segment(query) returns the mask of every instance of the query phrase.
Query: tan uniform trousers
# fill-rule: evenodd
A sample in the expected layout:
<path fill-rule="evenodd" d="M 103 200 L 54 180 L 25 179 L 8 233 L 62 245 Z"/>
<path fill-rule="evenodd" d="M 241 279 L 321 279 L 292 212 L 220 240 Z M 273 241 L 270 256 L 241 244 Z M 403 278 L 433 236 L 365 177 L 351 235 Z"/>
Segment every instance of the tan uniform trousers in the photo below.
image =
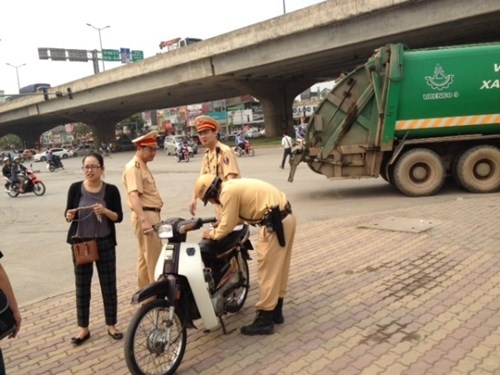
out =
<path fill-rule="evenodd" d="M 290 214 L 283 220 L 283 224 L 285 239 L 285 247 L 280 247 L 276 234 L 268 232 L 266 226 L 260 229 L 258 241 L 256 249 L 257 257 L 257 269 L 260 298 L 256 305 L 256 309 L 267 311 L 273 310 L 277 303 L 279 297 L 283 298 L 286 293 L 290 267 L 293 244 L 296 228 L 296 218 L 294 214 Z"/>
<path fill-rule="evenodd" d="M 155 233 L 148 235 L 143 234 L 141 223 L 136 214 L 132 211 L 131 219 L 131 223 L 138 242 L 137 272 L 139 288 L 142 288 L 150 284 L 155 281 L 154 273 L 157 260 L 160 254 L 162 245 L 161 241 Z M 160 213 L 152 211 L 144 211 L 144 215 L 150 224 L 155 224 L 161 221 Z"/>

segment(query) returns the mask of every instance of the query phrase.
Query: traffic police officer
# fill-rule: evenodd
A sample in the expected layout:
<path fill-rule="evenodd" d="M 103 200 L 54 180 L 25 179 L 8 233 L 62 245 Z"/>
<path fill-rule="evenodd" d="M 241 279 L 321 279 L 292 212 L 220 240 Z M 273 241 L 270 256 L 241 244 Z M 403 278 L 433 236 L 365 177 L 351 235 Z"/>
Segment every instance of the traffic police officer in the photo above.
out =
<path fill-rule="evenodd" d="M 258 281 L 260 297 L 256 305 L 257 314 L 253 323 L 241 328 L 241 334 L 248 335 L 272 334 L 274 329 L 273 323 L 280 324 L 284 322 L 282 311 L 284 297 L 286 293 L 293 244 L 296 228 L 296 219 L 285 194 L 272 185 L 261 180 L 250 178 L 233 179 L 223 182 L 219 177 L 212 174 L 204 174 L 199 177 L 195 184 L 195 195 L 205 203 L 210 202 L 218 206 L 218 225 L 214 228 L 203 233 L 203 237 L 215 240 L 219 240 L 231 233 L 236 225 L 243 221 L 260 226 L 258 241 L 256 248 L 258 268 Z"/>
<path fill-rule="evenodd" d="M 128 162 L 122 176 L 127 195 L 127 203 L 132 212 L 131 217 L 132 227 L 137 238 L 139 248 L 137 262 L 138 285 L 141 289 L 154 281 L 154 272 L 157 260 L 161 251 L 161 242 L 153 230 L 152 225 L 161 221 L 160 213 L 163 203 L 158 190 L 153 175 L 146 164 L 154 159 L 158 147 L 157 140 L 157 132 L 154 131 L 132 140 L 136 147 L 136 153 L 130 162 Z"/>
<path fill-rule="evenodd" d="M 231 148 L 218 140 L 217 136 L 219 129 L 219 125 L 217 121 L 209 116 L 202 115 L 195 118 L 194 123 L 198 133 L 201 142 L 207 149 L 203 157 L 200 174 L 210 174 L 218 176 L 224 181 L 240 177 L 240 173 L 236 158 Z M 190 215 L 195 215 L 196 207 L 196 196 L 193 196 L 189 206 Z"/>

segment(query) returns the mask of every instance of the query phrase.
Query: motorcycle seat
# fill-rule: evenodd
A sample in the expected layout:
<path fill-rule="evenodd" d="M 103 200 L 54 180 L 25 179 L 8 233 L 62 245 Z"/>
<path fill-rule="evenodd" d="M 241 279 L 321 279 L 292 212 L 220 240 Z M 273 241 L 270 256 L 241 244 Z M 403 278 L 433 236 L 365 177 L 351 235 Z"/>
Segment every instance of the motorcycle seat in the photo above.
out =
<path fill-rule="evenodd" d="M 249 229 L 248 225 L 244 224 L 241 229 L 235 230 L 225 237 L 219 240 L 206 239 L 202 239 L 199 243 L 200 248 L 201 252 L 206 254 L 215 255 L 220 254 L 226 252 L 234 247 L 239 243 L 247 236 Z"/>

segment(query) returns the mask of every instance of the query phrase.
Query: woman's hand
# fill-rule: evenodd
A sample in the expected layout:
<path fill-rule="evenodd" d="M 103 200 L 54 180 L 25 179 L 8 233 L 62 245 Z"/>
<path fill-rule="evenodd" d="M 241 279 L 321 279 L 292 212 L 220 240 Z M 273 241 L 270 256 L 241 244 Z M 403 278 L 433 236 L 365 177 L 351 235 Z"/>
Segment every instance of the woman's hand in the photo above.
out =
<path fill-rule="evenodd" d="M 77 211 L 77 209 L 70 209 L 66 211 L 66 221 L 69 222 L 73 221 L 76 215 Z"/>

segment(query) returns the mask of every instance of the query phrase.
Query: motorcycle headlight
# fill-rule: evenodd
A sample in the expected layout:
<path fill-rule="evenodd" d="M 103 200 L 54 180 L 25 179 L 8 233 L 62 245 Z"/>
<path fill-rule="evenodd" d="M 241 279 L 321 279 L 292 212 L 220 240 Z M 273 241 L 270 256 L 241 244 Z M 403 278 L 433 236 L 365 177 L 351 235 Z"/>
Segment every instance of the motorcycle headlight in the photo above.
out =
<path fill-rule="evenodd" d="M 158 237 L 161 239 L 168 239 L 173 237 L 173 229 L 171 224 L 162 224 L 158 229 Z"/>

